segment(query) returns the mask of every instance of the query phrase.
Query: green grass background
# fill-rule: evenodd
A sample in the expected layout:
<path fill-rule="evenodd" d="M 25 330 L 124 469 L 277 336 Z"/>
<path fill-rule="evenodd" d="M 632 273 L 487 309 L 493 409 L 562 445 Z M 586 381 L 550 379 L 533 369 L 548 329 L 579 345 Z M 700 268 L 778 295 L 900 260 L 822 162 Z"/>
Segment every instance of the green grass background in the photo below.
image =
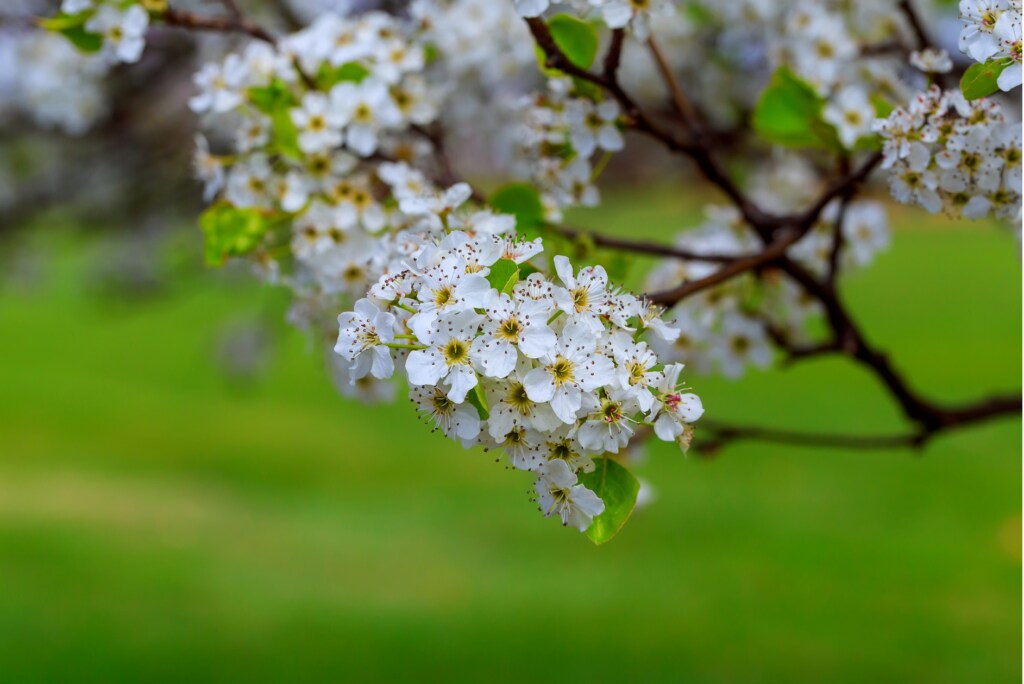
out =
<path fill-rule="evenodd" d="M 747 443 L 727 447 L 716 459 L 687 458 L 660 444 L 637 472 L 655 487 L 656 501 L 636 514 L 619 537 L 602 548 L 540 516 L 527 501 L 530 476 L 507 470 L 481 451 L 466 452 L 419 426 L 408 404 L 377 408 L 339 399 L 302 335 L 284 330 L 266 377 L 245 392 L 230 387 L 212 352 L 225 320 L 260 312 L 280 318 L 285 297 L 247 281 L 206 274 L 175 281 L 168 296 L 138 305 L 108 306 L 83 284 L 84 266 L 107 257 L 89 241 L 46 236 L 43 286 L 0 290 L 0 680 L 6 682 L 136 681 L 813 682 L 1013 682 L 1021 680 L 1021 422 L 1008 419 L 937 439 L 921 454 L 902 451 L 853 452 Z M 871 269 L 851 277 L 842 291 L 871 337 L 890 350 L 917 387 L 951 402 L 1021 386 L 1020 268 L 1015 239 L 993 225 L 954 223 L 894 207 L 895 244 Z M 899 415 L 872 377 L 842 360 L 816 360 L 783 372 L 754 373 L 740 382 L 692 378 L 711 416 L 773 426 L 875 432 L 900 426 Z M 694 202 L 667 192 L 614 197 L 600 210 L 573 217 L 599 229 L 662 237 L 696 220 Z"/>

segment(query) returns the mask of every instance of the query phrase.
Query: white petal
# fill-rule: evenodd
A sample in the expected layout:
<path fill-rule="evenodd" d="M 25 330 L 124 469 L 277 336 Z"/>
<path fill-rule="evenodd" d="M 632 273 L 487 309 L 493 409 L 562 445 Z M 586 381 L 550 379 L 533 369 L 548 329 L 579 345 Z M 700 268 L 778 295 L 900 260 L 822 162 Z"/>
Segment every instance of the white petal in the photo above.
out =
<path fill-rule="evenodd" d="M 528 326 L 519 337 L 519 348 L 525 356 L 536 359 L 541 357 L 552 351 L 557 343 L 557 338 L 553 330 L 546 325 Z"/>
<path fill-rule="evenodd" d="M 555 391 L 555 386 L 551 375 L 543 368 L 535 368 L 527 373 L 523 380 L 524 388 L 529 399 L 534 402 L 541 403 L 550 401 L 554 395 Z"/>
<path fill-rule="evenodd" d="M 560 419 L 566 424 L 570 424 L 576 422 L 576 416 L 581 406 L 582 399 L 580 390 L 574 387 L 564 385 L 557 389 L 550 401 L 551 408 Z"/>
<path fill-rule="evenodd" d="M 463 365 L 459 365 L 453 367 L 448 375 L 447 380 L 450 386 L 450 390 L 447 395 L 450 400 L 460 404 L 465 401 L 469 390 L 473 389 L 478 383 L 478 379 L 476 374 L 469 366 Z"/>
<path fill-rule="evenodd" d="M 408 375 L 408 380 L 411 385 L 435 385 L 447 373 L 447 368 L 442 356 L 435 348 L 424 350 L 416 350 L 411 352 L 406 362 L 406 371 Z"/>
<path fill-rule="evenodd" d="M 663 412 L 654 423 L 654 431 L 656 435 L 660 440 L 670 442 L 674 441 L 676 437 L 682 433 L 683 428 L 680 422 L 676 420 L 669 414 Z"/>
<path fill-rule="evenodd" d="M 379 346 L 368 351 L 372 356 L 372 366 L 370 372 L 373 376 L 379 379 L 386 379 L 392 376 L 394 369 L 394 364 L 390 352 L 390 348 Z"/>

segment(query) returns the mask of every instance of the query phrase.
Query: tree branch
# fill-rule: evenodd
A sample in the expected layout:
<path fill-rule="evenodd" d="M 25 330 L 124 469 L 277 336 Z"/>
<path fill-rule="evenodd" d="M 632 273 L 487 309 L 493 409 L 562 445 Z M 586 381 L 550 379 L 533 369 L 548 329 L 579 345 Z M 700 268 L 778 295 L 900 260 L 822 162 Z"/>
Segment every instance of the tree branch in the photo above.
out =
<path fill-rule="evenodd" d="M 693 107 L 671 69 L 653 35 L 647 40 L 648 46 L 662 79 L 671 95 L 672 101 L 677 111 L 684 123 L 690 130 L 692 135 L 699 135 L 701 123 Z"/>
<path fill-rule="evenodd" d="M 240 13 L 227 17 L 213 17 L 198 15 L 190 12 L 174 9 L 169 6 L 161 16 L 164 23 L 170 26 L 194 30 L 200 30 L 218 32 L 238 32 L 247 34 L 257 39 L 272 45 L 276 44 L 276 38 L 262 27 L 244 18 Z M 233 10 L 238 10 L 237 6 L 232 1 Z"/>
<path fill-rule="evenodd" d="M 810 432 L 733 424 L 702 419 L 699 424 L 701 431 L 711 431 L 710 437 L 695 442 L 695 449 L 704 452 L 714 452 L 729 442 L 745 440 L 753 440 L 773 443 L 851 449 L 921 447 L 927 438 L 923 433 L 917 432 L 871 435 Z"/>
<path fill-rule="evenodd" d="M 617 78 L 617 72 L 620 65 L 625 33 L 623 28 L 612 29 L 610 44 L 604 60 L 603 72 L 605 79 L 610 80 Z"/>
<path fill-rule="evenodd" d="M 898 5 L 900 11 L 907 21 L 914 35 L 917 45 L 917 50 L 924 50 L 933 47 L 933 43 L 929 38 L 921 20 L 914 8 L 910 0 L 901 0 Z M 945 90 L 947 86 L 946 81 L 945 74 L 936 73 L 931 75 L 936 83 L 941 89 Z"/>
<path fill-rule="evenodd" d="M 922 397 L 915 392 L 893 366 L 887 355 L 869 344 L 863 333 L 848 313 L 831 286 L 821 282 L 802 266 L 787 258 L 781 258 L 778 263 L 781 269 L 800 284 L 806 291 L 823 305 L 839 351 L 870 369 L 886 387 L 909 420 L 918 424 L 924 432 L 930 433 L 991 417 L 1021 411 L 1021 395 L 1001 397 L 959 407 L 944 407 Z"/>
<path fill-rule="evenodd" d="M 756 254 L 734 260 L 710 275 L 697 280 L 683 283 L 675 288 L 645 295 L 650 301 L 665 306 L 670 306 L 689 296 L 706 289 L 725 282 L 741 274 L 770 264 L 784 257 L 786 249 L 800 237 L 799 233 L 792 231 L 784 234 L 762 251 Z"/>
<path fill-rule="evenodd" d="M 591 232 L 585 229 L 566 226 L 558 224 L 544 224 L 544 230 L 555 233 L 572 240 L 583 238 L 589 239 L 597 246 L 640 254 L 703 262 L 724 263 L 734 262 L 743 258 L 743 256 L 694 252 L 654 242 L 615 237 Z"/>

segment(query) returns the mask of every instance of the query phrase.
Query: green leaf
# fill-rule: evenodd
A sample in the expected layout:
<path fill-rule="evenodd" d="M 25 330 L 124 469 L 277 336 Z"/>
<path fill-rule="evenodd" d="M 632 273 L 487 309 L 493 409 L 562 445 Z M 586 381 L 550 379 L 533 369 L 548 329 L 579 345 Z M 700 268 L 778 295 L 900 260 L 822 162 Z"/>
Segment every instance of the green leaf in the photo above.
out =
<path fill-rule="evenodd" d="M 266 86 L 252 87 L 246 91 L 248 101 L 259 110 L 270 117 L 277 151 L 283 155 L 295 160 L 302 160 L 302 153 L 298 146 L 298 132 L 289 112 L 298 104 L 295 96 L 286 83 L 279 80 L 275 80 Z"/>
<path fill-rule="evenodd" d="M 477 409 L 480 420 L 486 420 L 489 416 L 489 407 L 483 387 L 478 375 L 478 381 L 476 386 L 467 394 L 467 400 Z"/>
<path fill-rule="evenodd" d="M 631 267 L 635 260 L 632 255 L 621 252 L 613 252 L 607 258 L 602 260 L 609 279 L 614 282 L 620 284 L 624 283 L 627 279 Z"/>
<path fill-rule="evenodd" d="M 602 97 L 602 89 L 595 84 L 574 76 L 573 79 L 573 89 L 575 95 L 596 101 L 600 101 Z"/>
<path fill-rule="evenodd" d="M 842 149 L 834 127 L 822 119 L 823 100 L 809 84 L 797 77 L 786 67 L 780 67 L 773 75 L 769 84 L 762 93 L 753 113 L 753 128 L 766 140 L 775 144 L 796 147 L 817 147 L 831 149 Z"/>
<path fill-rule="evenodd" d="M 490 272 L 487 278 L 492 287 L 504 293 L 510 293 L 512 289 L 519 280 L 519 267 L 515 262 L 507 259 L 501 259 L 490 267 Z"/>
<path fill-rule="evenodd" d="M 102 48 L 103 40 L 102 35 L 90 32 L 85 29 L 85 24 L 94 13 L 90 9 L 76 14 L 60 13 L 53 17 L 42 20 L 39 25 L 44 29 L 62 34 L 82 52 L 97 52 Z"/>
<path fill-rule="evenodd" d="M 366 67 L 355 61 L 342 64 L 336 67 L 332 67 L 326 64 L 322 65 L 316 79 L 318 84 L 324 89 L 328 89 L 340 82 L 360 83 L 371 73 Z"/>
<path fill-rule="evenodd" d="M 46 30 L 60 32 L 72 27 L 81 26 L 86 23 L 93 13 L 91 10 L 85 10 L 81 12 L 73 14 L 68 14 L 61 12 L 54 16 L 42 19 L 38 22 L 40 27 Z"/>
<path fill-rule="evenodd" d="M 1000 60 L 998 61 L 990 61 L 983 64 L 979 63 L 974 64 L 967 69 L 961 79 L 960 85 L 962 93 L 967 100 L 973 100 L 988 96 L 999 91 L 998 79 L 1002 72 L 1011 64 L 1013 60 Z"/>
<path fill-rule="evenodd" d="M 490 196 L 490 203 L 493 208 L 501 212 L 514 215 L 516 219 L 516 229 L 519 234 L 530 238 L 537 237 L 540 233 L 539 229 L 544 217 L 544 211 L 539 194 L 535 187 L 526 183 L 510 183 L 499 188 Z"/>
<path fill-rule="evenodd" d="M 441 53 L 438 47 L 433 43 L 426 43 L 424 47 L 424 60 L 427 65 L 431 64 L 441 57 Z"/>
<path fill-rule="evenodd" d="M 594 518 L 591 525 L 586 531 L 587 536 L 596 544 L 603 544 L 615 536 L 629 518 L 635 506 L 640 484 L 630 471 L 616 461 L 605 457 L 595 459 L 595 469 L 592 473 L 580 473 L 579 482 L 596 493 L 604 502 L 605 508 L 603 512 Z"/>
<path fill-rule="evenodd" d="M 229 256 L 240 256 L 248 253 L 259 245 L 270 225 L 269 221 L 258 209 L 240 209 L 224 201 L 211 206 L 202 213 L 199 219 L 199 224 L 205 238 L 205 246 L 204 251 L 206 263 L 211 266 L 222 266 Z"/>
<path fill-rule="evenodd" d="M 548 22 L 548 28 L 556 44 L 566 56 L 574 65 L 583 69 L 589 68 L 597 54 L 599 41 L 597 32 L 594 26 L 571 15 L 562 13 L 554 16 Z"/>
<path fill-rule="evenodd" d="M 867 135 L 862 136 L 856 140 L 853 149 L 857 151 L 880 151 L 883 147 L 883 138 L 878 134 L 872 133 Z"/>
<path fill-rule="evenodd" d="M 895 108 L 894 104 L 889 99 L 878 93 L 873 93 L 868 97 L 875 111 L 876 116 L 880 118 L 886 118 Z"/>
<path fill-rule="evenodd" d="M 246 92 L 248 101 L 264 114 L 271 115 L 279 108 L 295 106 L 296 102 L 295 98 L 286 84 L 279 80 L 275 80 L 266 86 L 258 86 L 249 88 Z"/>
<path fill-rule="evenodd" d="M 690 23 L 698 27 L 705 27 L 715 22 L 716 18 L 714 14 L 698 2 L 687 2 L 684 7 L 684 14 Z"/>
<path fill-rule="evenodd" d="M 271 117 L 274 134 L 274 140 L 279 151 L 284 155 L 296 161 L 302 161 L 302 153 L 298 146 L 298 131 L 290 115 L 291 106 L 277 106 Z"/>

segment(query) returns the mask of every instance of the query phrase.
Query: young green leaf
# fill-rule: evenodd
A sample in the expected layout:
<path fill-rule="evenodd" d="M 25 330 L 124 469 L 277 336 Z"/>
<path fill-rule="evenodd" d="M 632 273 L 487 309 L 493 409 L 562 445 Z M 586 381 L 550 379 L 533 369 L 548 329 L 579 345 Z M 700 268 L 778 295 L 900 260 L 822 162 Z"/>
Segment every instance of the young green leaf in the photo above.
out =
<path fill-rule="evenodd" d="M 960 83 L 962 93 L 967 100 L 974 100 L 991 95 L 999 90 L 998 79 L 1001 74 L 1012 62 L 1008 60 L 1000 60 L 973 64 L 965 71 Z"/>
<path fill-rule="evenodd" d="M 275 80 L 266 86 L 257 86 L 247 89 L 246 93 L 248 101 L 263 113 L 271 116 L 276 109 L 295 106 L 295 99 L 287 85 L 279 80 Z"/>
<path fill-rule="evenodd" d="M 868 97 L 875 111 L 876 116 L 880 118 L 886 118 L 895 109 L 895 105 L 888 99 L 884 96 L 878 93 L 873 93 Z"/>
<path fill-rule="evenodd" d="M 564 13 L 555 15 L 548 22 L 548 28 L 557 46 L 575 66 L 585 69 L 589 68 L 597 54 L 599 41 L 597 32 L 594 26 L 573 16 Z"/>
<path fill-rule="evenodd" d="M 489 416 L 489 407 L 482 384 L 478 381 L 477 385 L 467 394 L 467 401 L 477 409 L 478 415 L 481 420 L 486 420 Z"/>
<path fill-rule="evenodd" d="M 596 544 L 602 544 L 614 537 L 629 518 L 635 506 L 640 484 L 630 471 L 616 461 L 605 457 L 595 459 L 595 470 L 590 473 L 582 473 L 579 477 L 579 482 L 596 493 L 604 502 L 605 508 L 603 512 L 594 518 L 591 525 L 586 531 L 587 536 Z"/>
<path fill-rule="evenodd" d="M 89 10 L 73 14 L 60 13 L 55 16 L 42 20 L 39 25 L 44 29 L 62 34 L 74 45 L 83 52 L 97 52 L 102 48 L 103 40 L 101 35 L 85 30 L 85 24 L 94 13 Z"/>
<path fill-rule="evenodd" d="M 512 289 L 519 280 L 519 266 L 514 262 L 507 259 L 501 259 L 490 267 L 490 272 L 487 278 L 492 287 L 504 293 L 510 293 Z"/>
<path fill-rule="evenodd" d="M 276 107 L 271 117 L 275 143 L 281 154 L 294 160 L 300 161 L 304 158 L 298 146 L 298 132 L 290 114 L 290 106 L 282 104 Z"/>
<path fill-rule="evenodd" d="M 610 280 L 620 284 L 625 282 L 628 277 L 630 269 L 635 260 L 635 256 L 625 253 L 616 251 L 609 254 L 601 263 L 605 268 Z"/>
<path fill-rule="evenodd" d="M 795 147 L 817 147 L 831 149 L 842 149 L 834 127 L 823 120 L 822 115 L 824 101 L 809 84 L 797 77 L 787 67 L 780 67 L 773 75 L 769 84 L 762 93 L 753 113 L 753 126 L 760 136 L 771 143 Z"/>
<path fill-rule="evenodd" d="M 269 220 L 257 209 L 240 209 L 223 201 L 211 206 L 202 213 L 199 219 L 199 224 L 205 238 L 204 252 L 206 263 L 211 266 L 221 266 L 229 256 L 240 256 L 248 253 L 258 246 L 269 227 Z"/>
<path fill-rule="evenodd" d="M 371 73 L 366 67 L 357 62 L 348 62 L 335 67 L 330 67 L 326 63 L 321 67 L 316 79 L 317 83 L 324 89 L 329 89 L 338 83 L 344 82 L 360 83 Z"/>
<path fill-rule="evenodd" d="M 491 196 L 489 202 L 493 208 L 501 212 L 514 215 L 517 221 L 516 230 L 521 235 L 532 238 L 539 235 L 539 227 L 544 217 L 544 211 L 539 194 L 534 186 L 524 183 L 511 183 L 498 188 Z"/>

